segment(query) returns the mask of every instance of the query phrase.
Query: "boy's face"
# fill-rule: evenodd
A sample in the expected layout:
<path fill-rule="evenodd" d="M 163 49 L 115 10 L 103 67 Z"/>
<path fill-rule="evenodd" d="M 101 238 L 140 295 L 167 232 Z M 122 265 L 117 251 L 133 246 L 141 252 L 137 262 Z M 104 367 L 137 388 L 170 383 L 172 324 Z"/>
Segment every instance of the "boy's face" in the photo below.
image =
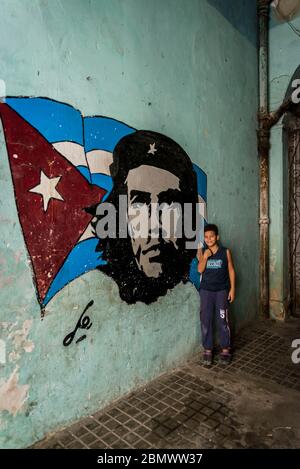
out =
<path fill-rule="evenodd" d="M 219 236 L 216 235 L 214 231 L 206 231 L 204 234 L 204 240 L 207 246 L 210 248 L 216 245 L 218 240 L 219 240 Z"/>

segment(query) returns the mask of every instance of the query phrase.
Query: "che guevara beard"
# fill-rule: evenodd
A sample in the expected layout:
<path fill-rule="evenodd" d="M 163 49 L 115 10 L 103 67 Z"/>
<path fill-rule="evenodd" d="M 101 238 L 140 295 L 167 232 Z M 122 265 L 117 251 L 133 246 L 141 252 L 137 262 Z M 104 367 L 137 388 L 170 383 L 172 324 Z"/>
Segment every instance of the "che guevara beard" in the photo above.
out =
<path fill-rule="evenodd" d="M 98 269 L 114 279 L 118 286 L 121 299 L 130 304 L 140 301 L 149 304 L 155 301 L 161 296 L 165 295 L 169 289 L 171 289 L 181 281 L 186 281 L 189 271 L 191 261 L 195 255 L 195 250 L 185 250 L 184 246 L 185 242 L 184 238 L 177 240 L 178 249 L 172 244 L 160 239 L 160 253 L 159 260 L 162 265 L 162 273 L 156 278 L 149 278 L 139 268 L 133 253 L 130 238 L 106 238 L 99 241 L 96 250 L 102 252 L 102 259 L 109 262 L 105 265 L 98 266 Z"/>

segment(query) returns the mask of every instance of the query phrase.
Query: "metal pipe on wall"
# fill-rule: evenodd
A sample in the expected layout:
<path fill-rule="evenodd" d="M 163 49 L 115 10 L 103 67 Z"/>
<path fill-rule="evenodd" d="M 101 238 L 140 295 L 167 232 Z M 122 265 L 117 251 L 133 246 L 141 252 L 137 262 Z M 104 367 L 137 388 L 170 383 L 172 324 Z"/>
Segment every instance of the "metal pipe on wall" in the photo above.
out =
<path fill-rule="evenodd" d="M 268 42 L 269 12 L 270 0 L 258 0 L 257 7 L 259 30 L 259 101 L 258 124 L 258 153 L 260 161 L 260 213 L 259 217 L 260 237 L 260 268 L 259 279 L 260 289 L 260 313 L 265 317 L 269 317 L 269 226 L 270 222 L 269 217 L 269 161 L 270 139 L 269 110 L 268 87 L 269 76 L 268 71 Z"/>

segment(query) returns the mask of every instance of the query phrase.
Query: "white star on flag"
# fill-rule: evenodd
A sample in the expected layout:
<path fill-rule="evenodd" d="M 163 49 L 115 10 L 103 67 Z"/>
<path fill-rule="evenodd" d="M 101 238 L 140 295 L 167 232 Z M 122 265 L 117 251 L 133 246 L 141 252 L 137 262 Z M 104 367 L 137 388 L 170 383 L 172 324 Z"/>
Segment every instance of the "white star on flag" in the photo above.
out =
<path fill-rule="evenodd" d="M 155 147 L 155 143 L 151 144 L 150 143 L 150 148 L 147 153 L 149 154 L 153 154 L 154 155 L 157 150 Z"/>
<path fill-rule="evenodd" d="M 28 191 L 42 195 L 43 199 L 44 212 L 46 212 L 48 207 L 49 202 L 52 198 L 63 201 L 63 197 L 60 195 L 56 189 L 56 187 L 62 176 L 60 176 L 53 178 L 48 178 L 42 170 L 41 171 L 40 180 L 40 184 L 39 184 Z"/>

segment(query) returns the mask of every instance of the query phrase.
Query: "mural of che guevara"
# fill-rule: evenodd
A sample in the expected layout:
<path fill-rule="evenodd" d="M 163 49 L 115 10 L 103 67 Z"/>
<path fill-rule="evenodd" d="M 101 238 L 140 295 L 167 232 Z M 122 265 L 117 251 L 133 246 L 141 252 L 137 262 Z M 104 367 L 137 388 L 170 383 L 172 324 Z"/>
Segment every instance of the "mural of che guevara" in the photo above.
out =
<path fill-rule="evenodd" d="M 189 203 L 192 208 L 192 225 L 195 226 L 197 197 L 197 179 L 190 159 L 182 147 L 170 138 L 157 132 L 140 130 L 122 138 L 117 144 L 113 152 L 113 161 L 110 167 L 113 184 L 113 188 L 106 201 L 114 206 L 118 216 L 120 208 L 119 195 L 127 196 L 127 211 L 128 237 L 118 237 L 118 225 L 116 231 L 117 235 L 109 236 L 99 240 L 97 250 L 101 252 L 101 259 L 107 261 L 106 265 L 100 265 L 98 269 L 112 277 L 118 286 L 121 299 L 130 304 L 140 301 L 148 304 L 156 300 L 180 282 L 187 279 L 191 262 L 195 255 L 195 249 L 187 249 L 186 244 L 185 229 L 181 227 L 182 236 L 177 237 L 172 229 L 166 237 L 161 221 L 163 213 L 153 214 L 155 204 L 159 204 L 167 210 L 174 205 L 182 207 L 182 214 L 184 213 L 183 204 Z M 149 220 L 149 228 L 144 235 L 135 236 L 135 219 L 129 215 L 132 208 L 145 209 L 146 216 Z M 98 215 L 94 220 L 93 226 L 97 234 L 97 225 L 101 223 L 102 217 Z M 155 221 L 150 224 L 151 214 Z M 179 222 L 183 224 L 183 215 Z M 119 216 L 115 218 L 118 224 Z"/>
<path fill-rule="evenodd" d="M 32 271 L 32 276 L 38 302 L 43 312 L 50 301 L 68 284 L 91 270 L 98 269 L 108 275 L 117 283 L 121 299 L 130 304 L 140 301 L 148 304 L 165 294 L 180 282 L 189 279 L 197 288 L 199 281 L 195 251 L 197 246 L 196 233 L 201 239 L 205 217 L 206 189 L 206 175 L 197 165 L 193 164 L 183 148 L 167 136 L 151 131 L 137 130 L 113 118 L 102 116 L 83 116 L 79 110 L 68 104 L 43 97 L 6 97 L 0 100 L 0 115 L 12 180 L 17 211 Z M 102 210 L 106 203 L 114 208 L 116 227 L 105 236 L 100 235 L 104 217 Z M 166 230 L 164 214 L 170 215 L 170 231 Z M 188 218 L 189 230 L 186 231 L 186 205 L 191 207 Z M 134 210 L 142 212 L 142 219 L 134 215 Z M 198 201 L 202 211 L 200 224 Z M 144 229 L 139 232 L 140 219 Z M 120 200 L 126 199 L 125 209 Z"/>

